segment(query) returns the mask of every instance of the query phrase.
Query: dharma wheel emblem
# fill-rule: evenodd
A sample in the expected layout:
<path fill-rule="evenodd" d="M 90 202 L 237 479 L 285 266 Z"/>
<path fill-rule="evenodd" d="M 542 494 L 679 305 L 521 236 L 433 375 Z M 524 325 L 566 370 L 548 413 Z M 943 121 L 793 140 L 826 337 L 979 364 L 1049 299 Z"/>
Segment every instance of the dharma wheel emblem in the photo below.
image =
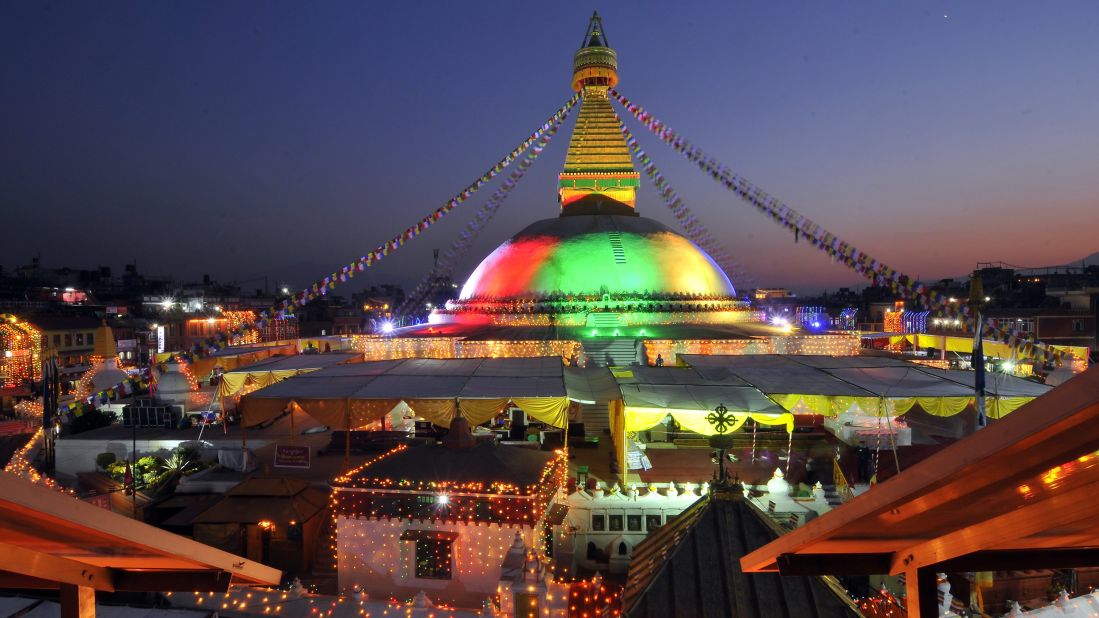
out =
<path fill-rule="evenodd" d="M 717 434 L 725 434 L 731 425 L 735 423 L 735 418 L 730 414 L 728 410 L 723 404 L 719 404 L 711 413 L 707 415 L 706 420 L 712 425 Z"/>

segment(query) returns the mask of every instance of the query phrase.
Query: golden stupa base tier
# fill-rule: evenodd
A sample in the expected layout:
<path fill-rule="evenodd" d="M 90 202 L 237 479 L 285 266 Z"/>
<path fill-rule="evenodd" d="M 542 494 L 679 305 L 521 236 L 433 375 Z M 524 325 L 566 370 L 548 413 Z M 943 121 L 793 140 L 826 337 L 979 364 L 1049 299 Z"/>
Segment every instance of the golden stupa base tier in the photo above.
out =
<path fill-rule="evenodd" d="M 596 194 L 605 196 L 614 201 L 625 205 L 631 208 L 636 208 L 636 190 L 633 188 L 612 188 L 602 189 L 580 188 L 560 188 L 559 193 L 561 206 L 564 208 L 586 197 Z"/>

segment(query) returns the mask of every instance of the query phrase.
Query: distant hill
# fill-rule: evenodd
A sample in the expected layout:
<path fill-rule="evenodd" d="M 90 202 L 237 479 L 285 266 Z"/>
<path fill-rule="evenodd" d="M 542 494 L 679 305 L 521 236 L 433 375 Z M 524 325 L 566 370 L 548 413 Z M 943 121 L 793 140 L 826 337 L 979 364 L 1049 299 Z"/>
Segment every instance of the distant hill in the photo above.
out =
<path fill-rule="evenodd" d="M 1082 261 L 1086 265 L 1094 265 L 1099 264 L 1099 252 L 1095 252 L 1076 262 L 1078 264 Z"/>

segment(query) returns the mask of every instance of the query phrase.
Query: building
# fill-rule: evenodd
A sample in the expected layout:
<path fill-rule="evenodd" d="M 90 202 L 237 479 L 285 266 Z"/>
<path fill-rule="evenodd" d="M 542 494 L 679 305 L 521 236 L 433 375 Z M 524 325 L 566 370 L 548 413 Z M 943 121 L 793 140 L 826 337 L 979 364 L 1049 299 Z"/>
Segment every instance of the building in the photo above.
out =
<path fill-rule="evenodd" d="M 14 315 L 2 314 L 0 318 L 0 388 L 17 388 L 26 386 L 41 377 L 42 339 L 41 332 L 30 323 Z"/>
<path fill-rule="evenodd" d="M 83 374 L 90 368 L 95 354 L 96 332 L 103 321 L 90 316 L 64 315 L 38 315 L 28 319 L 41 333 L 41 350 L 44 357 L 56 356 L 64 391 L 72 389 Z"/>
<path fill-rule="evenodd" d="M 567 533 L 560 535 L 553 548 L 553 557 L 559 569 L 576 572 L 582 569 L 593 572 L 624 574 L 633 556 L 634 548 L 650 534 L 659 529 L 697 500 L 700 492 L 705 490 L 705 484 L 687 483 L 680 488 L 670 482 L 667 487 L 649 486 L 643 488 L 631 487 L 626 490 L 615 484 L 608 488 L 597 486 L 576 489 L 560 503 L 567 508 L 565 523 Z"/>
<path fill-rule="evenodd" d="M 460 607 L 480 607 L 486 599 L 497 593 L 507 552 L 520 539 L 524 547 L 539 549 L 553 532 L 546 524 L 546 513 L 551 500 L 562 487 L 567 465 L 563 455 L 519 447 L 475 442 L 465 419 L 456 419 L 442 445 L 399 446 L 334 480 L 339 587 L 344 590 L 357 586 L 369 595 L 408 598 L 424 590 L 432 599 Z"/>
<path fill-rule="evenodd" d="M 224 497 L 202 512 L 188 517 L 189 521 L 168 521 L 173 525 L 191 525 L 195 540 L 292 573 L 310 572 L 328 506 L 329 493 L 302 480 L 264 477 L 254 477 L 244 481 L 226 492 Z"/>
<path fill-rule="evenodd" d="M 817 576 L 783 577 L 773 573 L 750 573 L 740 567 L 739 558 L 779 537 L 784 531 L 743 497 L 743 488 L 736 484 L 726 486 L 715 483 L 711 490 L 656 533 L 650 536 L 635 549 L 622 598 L 622 615 L 632 618 L 672 616 L 696 616 L 700 618 L 761 618 L 767 616 L 796 616 L 800 618 L 853 618 L 861 615 L 852 601 L 834 578 Z"/>

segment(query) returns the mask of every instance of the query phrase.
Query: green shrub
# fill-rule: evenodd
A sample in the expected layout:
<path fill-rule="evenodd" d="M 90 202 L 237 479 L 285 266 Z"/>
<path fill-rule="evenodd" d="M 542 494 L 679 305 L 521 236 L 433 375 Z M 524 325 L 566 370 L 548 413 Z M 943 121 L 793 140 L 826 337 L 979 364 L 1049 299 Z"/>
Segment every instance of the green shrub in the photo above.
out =
<path fill-rule="evenodd" d="M 115 454 L 111 452 L 104 452 L 97 455 L 95 461 L 98 468 L 106 470 L 109 466 L 117 461 L 117 458 Z"/>

